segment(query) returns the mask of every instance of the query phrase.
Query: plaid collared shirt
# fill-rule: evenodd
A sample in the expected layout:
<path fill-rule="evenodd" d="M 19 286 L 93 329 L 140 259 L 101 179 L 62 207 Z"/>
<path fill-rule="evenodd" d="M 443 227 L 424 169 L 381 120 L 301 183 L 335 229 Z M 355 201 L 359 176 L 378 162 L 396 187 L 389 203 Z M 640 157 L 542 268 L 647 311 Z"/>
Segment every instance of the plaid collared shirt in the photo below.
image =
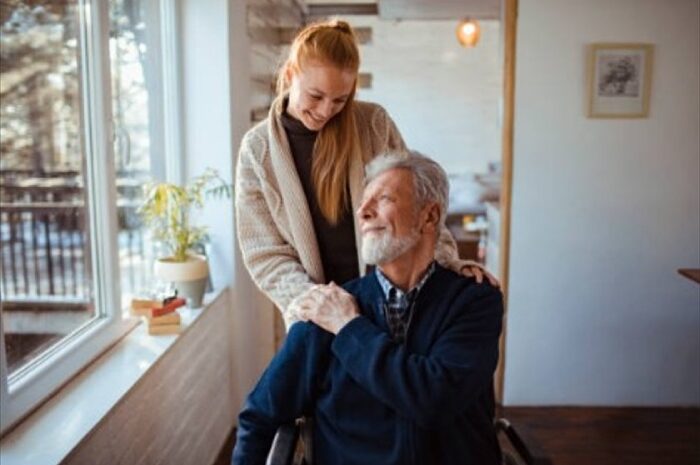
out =
<path fill-rule="evenodd" d="M 404 343 L 407 330 L 413 315 L 413 310 L 415 301 L 422 287 L 435 270 L 435 262 L 432 262 L 423 275 L 418 283 L 409 292 L 404 292 L 398 288 L 380 271 L 379 267 L 374 268 L 376 275 L 385 296 L 384 311 L 385 318 L 393 340 L 398 343 Z"/>

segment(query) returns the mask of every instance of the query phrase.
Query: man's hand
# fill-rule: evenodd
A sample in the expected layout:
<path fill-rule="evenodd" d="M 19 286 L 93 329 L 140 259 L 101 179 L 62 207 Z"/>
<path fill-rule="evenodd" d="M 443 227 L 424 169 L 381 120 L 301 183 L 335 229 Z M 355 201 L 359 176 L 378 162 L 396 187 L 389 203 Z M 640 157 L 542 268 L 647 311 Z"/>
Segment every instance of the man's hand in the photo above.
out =
<path fill-rule="evenodd" d="M 461 272 L 463 276 L 468 277 L 474 277 L 477 283 L 481 283 L 483 281 L 483 277 L 486 276 L 491 285 L 497 288 L 500 288 L 500 283 L 496 277 L 494 276 L 484 268 L 475 263 L 463 266 Z"/>
<path fill-rule="evenodd" d="M 336 334 L 350 321 L 360 315 L 359 309 L 353 296 L 334 283 L 326 285 L 317 285 L 313 287 L 297 299 L 295 299 L 298 305 L 297 315 L 304 321 L 311 321 L 320 327 L 331 333 Z"/>

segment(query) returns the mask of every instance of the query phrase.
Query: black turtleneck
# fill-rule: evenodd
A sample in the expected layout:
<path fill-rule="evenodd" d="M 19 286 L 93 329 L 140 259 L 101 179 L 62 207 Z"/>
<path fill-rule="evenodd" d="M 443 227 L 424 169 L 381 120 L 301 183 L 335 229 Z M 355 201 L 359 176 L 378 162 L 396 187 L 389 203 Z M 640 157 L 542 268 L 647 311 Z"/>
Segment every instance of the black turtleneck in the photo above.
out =
<path fill-rule="evenodd" d="M 323 215 L 320 209 L 314 189 L 311 171 L 314 145 L 318 132 L 309 130 L 302 122 L 283 111 L 281 120 L 287 136 L 294 161 L 309 207 L 313 223 L 325 276 L 327 282 L 334 281 L 338 285 L 359 277 L 352 208 L 345 210 L 336 225 L 330 224 Z"/>

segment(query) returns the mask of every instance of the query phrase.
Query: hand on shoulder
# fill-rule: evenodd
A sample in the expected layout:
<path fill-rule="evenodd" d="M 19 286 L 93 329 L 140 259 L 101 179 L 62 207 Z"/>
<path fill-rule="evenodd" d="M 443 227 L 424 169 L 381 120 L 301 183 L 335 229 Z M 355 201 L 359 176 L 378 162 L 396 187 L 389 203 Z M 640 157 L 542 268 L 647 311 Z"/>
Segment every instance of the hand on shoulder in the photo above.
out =
<path fill-rule="evenodd" d="M 498 279 L 481 265 L 473 261 L 469 261 L 468 263 L 463 266 L 461 272 L 463 276 L 468 278 L 471 277 L 475 278 L 476 282 L 480 284 L 485 280 L 491 285 L 496 288 L 500 289 L 500 283 Z"/>

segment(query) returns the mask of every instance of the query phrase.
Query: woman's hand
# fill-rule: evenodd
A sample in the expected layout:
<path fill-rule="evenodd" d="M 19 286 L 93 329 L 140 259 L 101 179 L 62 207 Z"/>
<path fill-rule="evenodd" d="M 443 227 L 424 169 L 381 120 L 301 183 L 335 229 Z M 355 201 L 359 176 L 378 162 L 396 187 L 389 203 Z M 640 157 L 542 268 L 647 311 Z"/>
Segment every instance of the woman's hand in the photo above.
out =
<path fill-rule="evenodd" d="M 318 285 L 314 286 L 295 300 L 297 314 L 302 321 L 310 321 L 327 331 L 336 334 L 350 321 L 360 315 L 357 304 L 353 296 L 333 282 L 327 285 Z"/>
<path fill-rule="evenodd" d="M 500 288 L 500 283 L 497 278 L 490 273 L 486 269 L 475 263 L 463 266 L 461 272 L 463 276 L 468 277 L 474 277 L 477 283 L 482 283 L 484 276 L 485 276 L 491 285 L 497 288 Z"/>

